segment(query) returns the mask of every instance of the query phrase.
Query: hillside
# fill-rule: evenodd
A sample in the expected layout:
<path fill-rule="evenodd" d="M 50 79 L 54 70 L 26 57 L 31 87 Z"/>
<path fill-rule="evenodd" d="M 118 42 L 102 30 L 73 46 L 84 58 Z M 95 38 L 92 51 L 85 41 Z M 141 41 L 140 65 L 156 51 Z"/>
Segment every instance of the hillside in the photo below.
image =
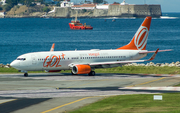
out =
<path fill-rule="evenodd" d="M 6 18 L 14 18 L 29 17 L 41 17 L 47 13 L 45 12 L 43 12 L 43 8 L 46 7 L 42 5 L 40 6 L 26 7 L 28 6 L 24 5 L 22 6 L 14 6 L 10 11 L 6 12 Z M 52 11 L 53 7 L 52 6 L 48 6 L 48 9 L 49 7 Z"/>

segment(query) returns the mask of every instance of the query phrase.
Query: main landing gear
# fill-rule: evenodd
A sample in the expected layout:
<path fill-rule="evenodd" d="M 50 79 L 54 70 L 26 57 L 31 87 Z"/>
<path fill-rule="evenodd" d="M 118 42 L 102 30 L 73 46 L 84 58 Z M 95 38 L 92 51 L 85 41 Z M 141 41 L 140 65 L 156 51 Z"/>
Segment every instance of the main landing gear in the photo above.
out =
<path fill-rule="evenodd" d="M 28 73 L 24 73 L 24 77 L 28 77 Z"/>
<path fill-rule="evenodd" d="M 95 76 L 95 71 L 90 71 L 92 72 L 88 73 L 88 76 Z M 71 74 L 73 75 L 77 75 L 78 74 L 74 74 L 71 70 Z"/>
<path fill-rule="evenodd" d="M 91 71 L 88 75 L 90 76 L 94 76 L 95 75 L 95 71 Z"/>

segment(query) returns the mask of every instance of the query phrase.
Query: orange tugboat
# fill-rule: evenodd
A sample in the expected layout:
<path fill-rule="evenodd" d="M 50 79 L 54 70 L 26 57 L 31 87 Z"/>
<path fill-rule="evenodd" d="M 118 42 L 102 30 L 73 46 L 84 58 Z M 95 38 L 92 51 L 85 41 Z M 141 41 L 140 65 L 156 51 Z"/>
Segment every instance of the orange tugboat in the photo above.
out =
<path fill-rule="evenodd" d="M 83 30 L 90 30 L 94 28 L 90 25 L 86 25 L 86 24 L 85 22 L 83 26 L 82 22 L 81 24 L 79 20 L 77 20 L 77 16 L 76 14 L 75 20 L 71 20 L 71 23 L 69 23 L 70 29 L 74 29 Z"/>

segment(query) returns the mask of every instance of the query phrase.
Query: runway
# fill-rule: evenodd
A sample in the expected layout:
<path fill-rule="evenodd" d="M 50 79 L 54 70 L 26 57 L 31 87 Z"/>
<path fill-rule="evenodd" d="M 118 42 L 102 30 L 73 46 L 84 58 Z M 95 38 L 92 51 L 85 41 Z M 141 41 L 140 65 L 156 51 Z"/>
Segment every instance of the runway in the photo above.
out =
<path fill-rule="evenodd" d="M 169 87 L 179 83 L 180 79 L 180 75 L 155 75 L 133 74 L 98 74 L 95 76 L 80 75 L 76 76 L 72 76 L 71 74 L 61 73 L 51 73 L 29 74 L 29 77 L 24 77 L 22 73 L 18 74 L 0 74 L 0 112 L 27 113 L 33 112 L 36 113 L 56 113 L 68 111 L 99 100 L 108 96 L 116 95 L 133 94 L 158 93 L 169 92 L 172 90 L 156 90 L 139 89 L 134 90 L 133 87 Z M 173 92 L 176 90 L 171 91 Z"/>

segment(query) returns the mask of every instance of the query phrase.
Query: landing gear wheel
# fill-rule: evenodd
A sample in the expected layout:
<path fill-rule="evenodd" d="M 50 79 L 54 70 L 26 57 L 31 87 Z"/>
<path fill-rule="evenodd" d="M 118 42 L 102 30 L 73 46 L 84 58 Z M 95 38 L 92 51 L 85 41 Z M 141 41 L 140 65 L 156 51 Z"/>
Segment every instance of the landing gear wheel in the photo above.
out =
<path fill-rule="evenodd" d="M 95 71 L 91 71 L 88 75 L 90 76 L 94 76 L 95 75 Z"/>
<path fill-rule="evenodd" d="M 28 73 L 24 73 L 24 77 L 28 77 Z"/>
<path fill-rule="evenodd" d="M 77 75 L 78 74 L 74 74 L 71 70 L 71 74 L 73 75 Z"/>

